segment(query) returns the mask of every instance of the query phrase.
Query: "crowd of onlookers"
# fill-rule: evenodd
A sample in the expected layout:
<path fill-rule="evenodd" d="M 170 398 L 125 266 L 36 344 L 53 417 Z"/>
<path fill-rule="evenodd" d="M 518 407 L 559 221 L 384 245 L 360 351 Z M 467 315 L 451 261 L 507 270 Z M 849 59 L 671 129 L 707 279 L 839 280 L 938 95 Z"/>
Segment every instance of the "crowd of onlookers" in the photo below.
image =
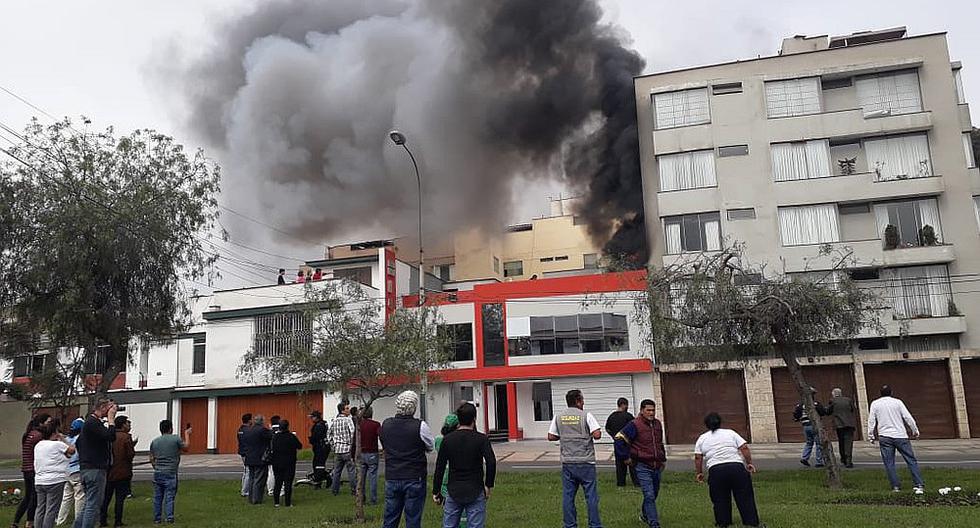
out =
<path fill-rule="evenodd" d="M 130 497 L 135 450 L 138 440 L 130 434 L 132 424 L 126 416 L 117 415 L 117 405 L 109 399 L 100 399 L 87 417 L 72 420 L 67 436 L 61 433 L 59 421 L 47 414 L 38 414 L 31 419 L 22 438 L 22 469 L 25 490 L 10 527 L 16 528 L 24 518 L 26 528 L 47 528 L 65 524 L 70 516 L 74 517 L 72 528 L 90 528 L 108 525 L 110 505 L 114 498 L 113 527 L 125 526 L 123 518 L 125 500 Z M 177 487 L 177 473 L 181 452 L 185 451 L 191 430 L 185 429 L 183 439 L 173 434 L 173 424 L 167 419 L 160 422 L 160 435 L 149 444 L 150 461 L 154 469 L 154 523 L 174 523 L 174 504 Z"/>
<path fill-rule="evenodd" d="M 305 273 L 301 268 L 297 273 L 296 277 L 292 281 L 293 284 L 305 283 L 323 280 L 323 273 L 321 268 L 315 268 L 315 270 L 307 270 Z M 287 284 L 286 271 L 285 269 L 280 268 L 278 272 L 277 281 L 278 286 Z"/>
<path fill-rule="evenodd" d="M 346 401 L 339 402 L 335 417 L 325 421 L 319 411 L 310 412 L 309 442 L 313 449 L 313 470 L 297 482 L 339 493 L 345 472 L 352 494 L 362 492 L 372 505 L 378 503 L 377 480 L 380 452 L 384 452 L 385 476 L 383 528 L 397 528 L 404 516 L 406 528 L 419 528 L 427 496 L 427 452 L 437 451 L 431 499 L 443 508 L 443 528 L 483 528 L 496 472 L 496 462 L 489 438 L 476 430 L 477 407 L 466 401 L 445 419 L 438 439 L 425 421 L 415 418 L 420 396 L 407 390 L 396 397 L 395 415 L 380 423 L 374 420 L 370 406 L 359 412 Z M 29 526 L 48 528 L 65 522 L 74 509 L 74 528 L 107 526 L 109 505 L 115 497 L 114 526 L 123 526 L 123 504 L 130 494 L 136 441 L 130 434 L 131 424 L 125 416 L 116 416 L 116 404 L 103 399 L 86 418 L 73 421 L 67 436 L 58 433 L 58 422 L 45 413 L 32 418 L 23 437 L 23 471 L 26 490 L 11 527 L 16 528 L 25 515 Z M 733 498 L 744 526 L 761 526 L 751 476 L 756 471 L 747 441 L 733 430 L 722 428 L 722 416 L 713 412 L 704 417 L 705 430 L 694 445 L 695 480 L 707 483 L 717 526 L 731 526 Z M 663 424 L 656 417 L 656 402 L 646 398 L 640 403 L 638 416 L 631 415 L 627 399 L 619 398 L 617 410 L 606 419 L 605 430 L 614 440 L 617 486 L 625 486 L 627 475 L 642 492 L 640 519 L 651 528 L 660 527 L 657 500 L 667 456 Z M 303 446 L 287 420 L 272 416 L 267 427 L 264 415 L 245 414 L 237 436 L 243 467 L 241 494 L 252 504 L 261 504 L 267 492 L 276 505 L 291 506 L 298 453 Z M 583 489 L 590 528 L 601 527 L 594 442 L 602 437 L 602 429 L 593 415 L 585 411 L 582 391 L 572 390 L 565 395 L 567 408 L 554 414 L 547 439 L 560 442 L 563 524 L 567 527 L 577 527 L 576 494 Z M 922 493 L 923 483 L 909 439 L 918 435 L 917 425 L 902 401 L 894 398 L 887 384 L 869 409 L 868 439 L 878 443 L 892 489 L 901 490 L 895 467 L 895 451 L 903 455 L 912 473 L 915 493 Z M 173 522 L 180 454 L 187 449 L 190 427 L 178 438 L 169 419 L 160 422 L 161 435 L 150 444 L 150 461 L 154 468 L 154 523 Z M 851 443 L 854 427 L 854 403 L 836 388 L 827 406 L 815 403 L 818 414 L 834 417 L 845 467 L 852 467 Z M 815 442 L 814 423 L 801 402 L 793 416 L 802 424 L 807 442 L 801 461 L 807 466 Z M 355 430 L 361 437 L 360 457 L 356 461 Z M 334 454 L 332 471 L 326 471 L 329 453 Z M 359 475 L 365 475 L 363 491 L 358 490 Z M 816 451 L 817 466 L 824 462 L 821 451 Z"/>

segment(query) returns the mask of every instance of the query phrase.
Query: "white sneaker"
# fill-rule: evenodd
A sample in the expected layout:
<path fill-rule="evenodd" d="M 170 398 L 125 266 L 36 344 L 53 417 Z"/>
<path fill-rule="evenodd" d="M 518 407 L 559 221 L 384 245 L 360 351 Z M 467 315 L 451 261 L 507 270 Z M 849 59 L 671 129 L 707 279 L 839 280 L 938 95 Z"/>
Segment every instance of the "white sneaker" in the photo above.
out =
<path fill-rule="evenodd" d="M 913 489 L 915 495 L 923 495 L 924 493 L 924 487 L 918 486 Z"/>
<path fill-rule="evenodd" d="M 901 491 L 902 490 L 898 487 L 894 487 L 893 489 L 892 487 L 892 492 L 895 493 L 900 493 Z"/>

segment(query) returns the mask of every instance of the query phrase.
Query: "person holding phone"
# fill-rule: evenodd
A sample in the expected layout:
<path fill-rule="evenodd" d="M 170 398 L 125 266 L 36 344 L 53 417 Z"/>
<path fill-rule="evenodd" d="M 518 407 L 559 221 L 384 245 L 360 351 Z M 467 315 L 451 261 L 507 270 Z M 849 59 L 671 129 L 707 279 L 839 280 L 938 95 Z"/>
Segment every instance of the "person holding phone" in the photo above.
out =
<path fill-rule="evenodd" d="M 158 524 L 162 522 L 174 523 L 174 516 L 175 498 L 177 490 L 177 477 L 181 454 L 187 451 L 192 430 L 189 423 L 183 434 L 183 438 L 178 437 L 174 434 L 173 423 L 166 419 L 161 421 L 159 427 L 161 435 L 153 440 L 150 445 L 150 461 L 154 469 L 153 483 L 154 491 L 154 522 Z"/>
<path fill-rule="evenodd" d="M 111 465 L 112 453 L 112 444 L 115 439 L 115 422 L 117 407 L 114 401 L 104 397 L 98 399 L 86 419 L 76 443 L 76 448 L 79 455 L 80 479 L 85 495 L 85 505 L 81 516 L 75 519 L 73 528 L 94 528 L 98 520 L 105 492 L 108 471 Z"/>

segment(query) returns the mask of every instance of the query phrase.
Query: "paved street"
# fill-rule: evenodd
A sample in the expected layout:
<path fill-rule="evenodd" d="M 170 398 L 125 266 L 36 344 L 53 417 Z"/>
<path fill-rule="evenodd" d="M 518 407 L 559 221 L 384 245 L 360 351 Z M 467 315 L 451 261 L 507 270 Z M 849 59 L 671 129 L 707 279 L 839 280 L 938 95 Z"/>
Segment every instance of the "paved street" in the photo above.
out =
<path fill-rule="evenodd" d="M 501 471 L 555 471 L 560 465 L 557 443 L 534 440 L 494 445 Z M 929 467 L 958 467 L 980 469 L 980 439 L 970 440 L 922 440 L 913 442 L 920 464 Z M 238 479 L 241 475 L 240 458 L 236 455 L 185 455 L 181 464 L 181 478 L 204 479 Z M 794 469 L 802 467 L 799 462 L 800 444 L 754 444 L 752 448 L 756 465 L 761 471 L 777 469 Z M 688 471 L 692 468 L 693 445 L 668 446 L 668 470 Z M 859 468 L 876 468 L 881 466 L 878 448 L 866 442 L 857 442 L 855 446 L 855 465 Z M 600 444 L 597 448 L 597 458 L 601 469 L 611 470 L 613 466 L 612 445 Z M 137 456 L 135 472 L 137 480 L 150 480 L 152 472 L 145 455 Z M 4 468 L 0 473 L 0 480 L 18 480 L 22 477 L 16 468 Z M 296 475 L 301 476 L 310 470 L 310 461 L 300 461 Z M 434 457 L 430 457 L 430 465 L 434 464 Z"/>

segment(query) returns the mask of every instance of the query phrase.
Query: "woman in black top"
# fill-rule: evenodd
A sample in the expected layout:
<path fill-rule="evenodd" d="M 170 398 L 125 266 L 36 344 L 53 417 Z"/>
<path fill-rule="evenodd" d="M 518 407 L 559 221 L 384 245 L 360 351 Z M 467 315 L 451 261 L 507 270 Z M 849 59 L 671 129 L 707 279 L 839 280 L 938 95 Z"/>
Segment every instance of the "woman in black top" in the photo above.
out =
<path fill-rule="evenodd" d="M 292 506 L 292 491 L 296 468 L 298 450 L 302 449 L 302 445 L 294 433 L 289 430 L 289 421 L 282 418 L 279 422 L 279 430 L 272 440 L 272 467 L 274 474 L 274 506 L 279 507 L 280 492 L 284 493 L 285 506 Z"/>

